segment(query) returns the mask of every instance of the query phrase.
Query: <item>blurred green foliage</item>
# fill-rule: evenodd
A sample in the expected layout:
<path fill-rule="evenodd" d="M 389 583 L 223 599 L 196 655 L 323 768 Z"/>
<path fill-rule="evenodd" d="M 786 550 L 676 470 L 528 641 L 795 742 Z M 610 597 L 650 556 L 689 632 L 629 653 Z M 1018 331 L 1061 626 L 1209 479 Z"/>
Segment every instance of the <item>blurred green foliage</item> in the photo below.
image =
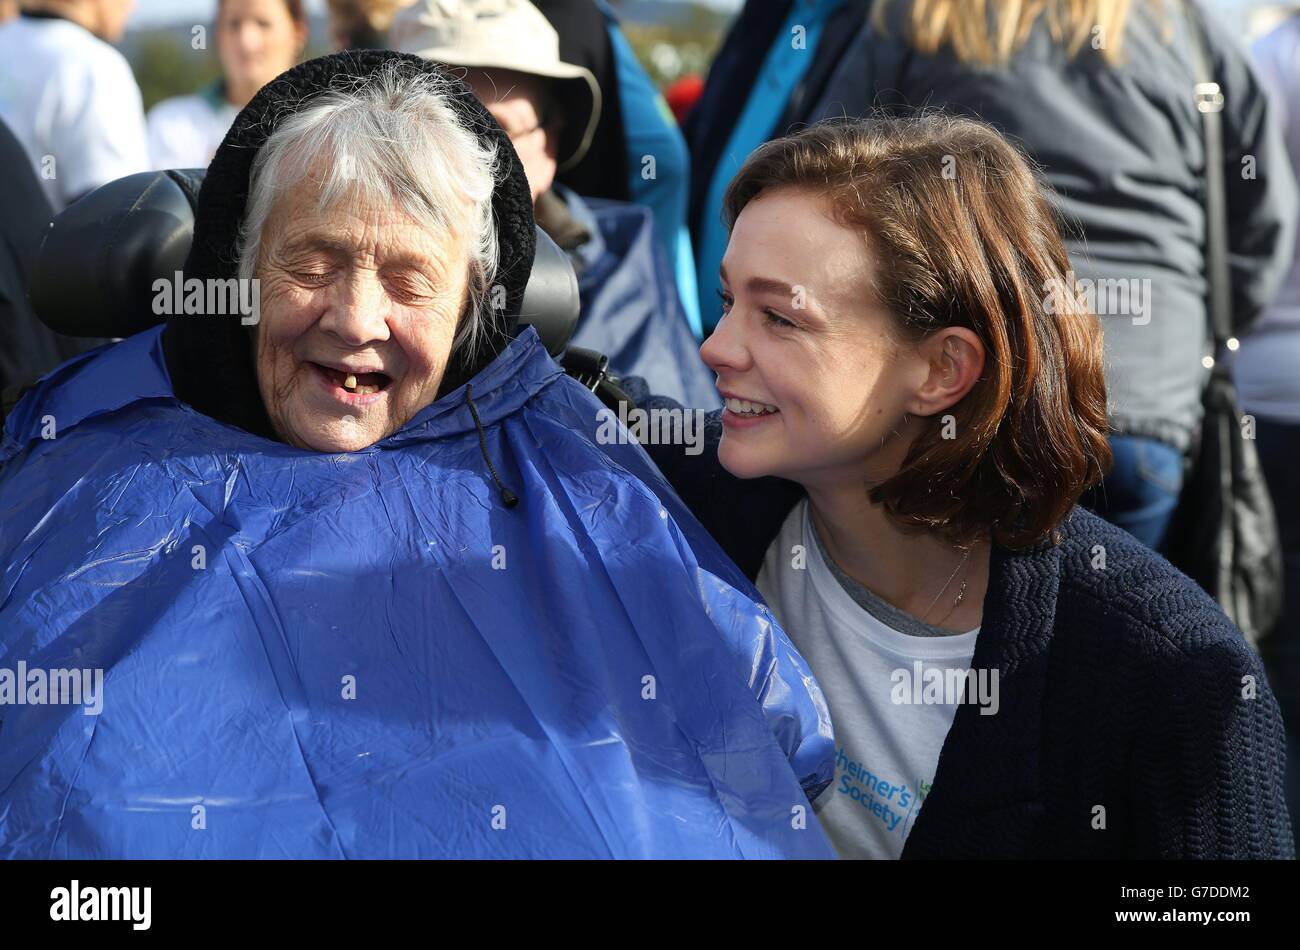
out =
<path fill-rule="evenodd" d="M 191 49 L 187 34 L 178 34 L 171 31 L 152 31 L 140 35 L 127 54 L 142 94 L 146 111 L 160 100 L 173 96 L 192 93 L 217 78 L 220 72 L 215 54 L 209 51 Z"/>
<path fill-rule="evenodd" d="M 695 4 L 683 4 L 686 9 L 682 17 L 655 26 L 624 21 L 624 32 L 643 66 L 653 81 L 661 88 L 684 75 L 696 74 L 704 75 L 723 37 L 729 16 L 711 8 Z"/>

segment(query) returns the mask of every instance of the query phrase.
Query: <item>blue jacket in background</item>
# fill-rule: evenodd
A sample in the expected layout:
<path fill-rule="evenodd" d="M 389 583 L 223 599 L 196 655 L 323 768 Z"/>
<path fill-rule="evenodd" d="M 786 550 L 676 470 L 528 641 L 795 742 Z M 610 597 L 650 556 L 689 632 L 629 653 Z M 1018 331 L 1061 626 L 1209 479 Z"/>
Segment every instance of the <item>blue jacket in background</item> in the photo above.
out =
<path fill-rule="evenodd" d="M 712 409 L 721 406 L 714 375 L 700 359 L 699 347 L 682 309 L 672 269 L 656 236 L 652 212 L 640 205 L 582 197 L 558 184 L 553 190 L 563 199 L 571 216 L 589 232 L 589 240 L 568 251 L 578 277 L 582 315 L 571 344 L 604 352 L 616 373 L 646 378 L 653 391 L 693 407 Z"/>
<path fill-rule="evenodd" d="M 64 364 L 25 396 L 7 421 L 0 453 L 0 697 L 11 691 L 0 711 L 0 855 L 7 858 L 832 857 L 808 802 L 832 777 L 833 740 L 821 690 L 751 585 L 703 531 L 637 445 L 600 437 L 605 412 L 593 396 L 559 370 L 529 329 L 469 383 L 484 431 L 477 432 L 466 386 L 427 406 L 396 433 L 358 453 L 318 454 L 266 440 L 196 412 L 175 398 L 157 328 Z M 24 676 L 26 704 L 14 700 L 15 674 L 21 671 L 103 670 L 98 708 L 40 702 Z M 520 499 L 505 507 L 484 456 Z"/>
<path fill-rule="evenodd" d="M 702 334 L 696 293 L 694 256 L 685 220 L 691 166 L 684 137 L 662 95 L 643 67 L 619 25 L 618 16 L 604 0 L 535 0 L 535 4 L 558 33 L 561 60 L 590 70 L 600 86 L 602 103 L 591 145 L 579 161 L 559 172 L 557 181 L 584 196 L 637 203 L 653 210 L 656 229 L 677 279 L 678 290 L 689 325 L 698 338 Z"/>
<path fill-rule="evenodd" d="M 615 63 L 629 168 L 629 189 L 632 202 L 649 207 L 654 214 L 656 230 L 665 247 L 683 305 L 683 314 L 697 340 L 703 337 L 702 317 L 699 309 L 693 245 L 686 221 L 690 176 L 690 158 L 684 136 L 662 95 L 645 72 L 620 27 L 614 13 L 603 0 L 598 0 L 598 5 L 606 18 Z"/>
<path fill-rule="evenodd" d="M 687 219 L 697 263 L 697 287 L 703 324 L 710 332 L 721 316 L 714 293 L 718 285 L 717 263 L 707 249 L 709 231 L 722 218 L 722 205 L 709 200 L 715 179 L 724 165 L 735 165 L 724 173 L 728 181 L 749 155 L 730 152 L 733 135 L 753 97 L 765 97 L 772 121 L 763 139 L 783 136 L 818 119 L 824 88 L 841 69 L 845 53 L 872 9 L 872 0 L 846 0 L 834 5 L 812 44 L 799 52 L 810 60 L 793 88 L 776 91 L 767 86 L 759 90 L 756 83 L 770 54 L 779 47 L 790 51 L 793 36 L 782 29 L 793 17 L 798 24 L 825 0 L 765 0 L 747 0 L 732 21 L 710 65 L 702 94 L 681 125 L 691 155 Z"/>

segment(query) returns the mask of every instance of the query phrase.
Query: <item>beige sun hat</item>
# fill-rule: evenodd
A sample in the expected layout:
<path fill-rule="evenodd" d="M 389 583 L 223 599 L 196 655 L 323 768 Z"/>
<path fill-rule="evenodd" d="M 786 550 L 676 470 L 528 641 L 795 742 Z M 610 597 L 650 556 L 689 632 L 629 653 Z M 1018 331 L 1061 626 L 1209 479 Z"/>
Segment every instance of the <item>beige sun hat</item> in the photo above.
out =
<path fill-rule="evenodd" d="M 601 110 L 601 91 L 595 76 L 585 68 L 560 60 L 558 33 L 542 13 L 529 0 L 420 0 L 396 15 L 389 32 L 390 47 L 401 52 L 415 54 L 432 61 L 458 67 L 505 69 L 558 81 L 554 90 L 568 117 L 559 147 L 559 172 L 577 165 L 590 147 Z"/>

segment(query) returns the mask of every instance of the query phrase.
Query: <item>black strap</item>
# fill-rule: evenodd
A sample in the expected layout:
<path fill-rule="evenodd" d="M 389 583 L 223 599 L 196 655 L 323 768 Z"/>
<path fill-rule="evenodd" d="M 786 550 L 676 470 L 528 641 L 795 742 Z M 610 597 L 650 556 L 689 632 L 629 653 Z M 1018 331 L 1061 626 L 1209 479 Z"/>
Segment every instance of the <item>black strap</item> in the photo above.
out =
<path fill-rule="evenodd" d="M 1209 329 L 1215 344 L 1216 358 L 1222 355 L 1221 350 L 1233 335 L 1231 286 L 1222 122 L 1224 91 L 1214 79 L 1214 71 L 1207 46 L 1205 26 L 1201 12 L 1192 0 L 1183 0 L 1198 80 L 1193 88 L 1194 104 L 1200 114 L 1205 156 L 1206 274 L 1208 281 L 1208 307 Z"/>
<path fill-rule="evenodd" d="M 502 502 L 508 508 L 514 508 L 519 500 L 517 494 L 504 484 L 493 463 L 488 450 L 484 429 L 476 406 L 472 397 L 472 384 L 466 384 L 466 401 L 469 407 L 477 432 L 481 453 L 495 484 L 499 491 Z"/>

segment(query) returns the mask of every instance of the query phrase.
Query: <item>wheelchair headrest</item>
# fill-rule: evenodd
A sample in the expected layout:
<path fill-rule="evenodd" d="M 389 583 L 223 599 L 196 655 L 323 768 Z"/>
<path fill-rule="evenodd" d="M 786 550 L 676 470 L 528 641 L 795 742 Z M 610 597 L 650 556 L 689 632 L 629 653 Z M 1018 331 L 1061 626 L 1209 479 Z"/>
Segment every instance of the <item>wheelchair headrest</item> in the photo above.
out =
<path fill-rule="evenodd" d="M 31 303 L 41 320 L 54 331 L 77 337 L 126 337 L 162 322 L 167 318 L 154 312 L 154 282 L 162 277 L 170 283 L 177 271 L 183 271 L 193 234 L 194 211 L 205 170 L 174 170 L 134 174 L 104 185 L 63 210 L 52 222 L 41 245 L 29 286 Z M 522 304 L 519 327 L 532 325 L 552 356 L 560 356 L 576 328 L 580 307 L 577 281 L 567 256 L 541 229 L 536 229 L 537 249 Z"/>

